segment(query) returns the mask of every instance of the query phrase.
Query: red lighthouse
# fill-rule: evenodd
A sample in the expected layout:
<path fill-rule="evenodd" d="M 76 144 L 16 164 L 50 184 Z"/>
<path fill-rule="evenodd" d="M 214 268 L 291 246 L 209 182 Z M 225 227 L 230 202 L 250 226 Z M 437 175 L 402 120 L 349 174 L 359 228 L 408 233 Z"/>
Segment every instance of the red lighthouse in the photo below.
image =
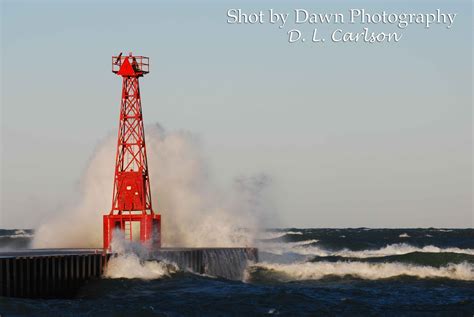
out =
<path fill-rule="evenodd" d="M 153 211 L 152 206 L 145 140 L 139 83 L 139 79 L 149 72 L 149 58 L 142 56 L 133 56 L 130 52 L 129 56 L 112 56 L 112 72 L 122 77 L 122 93 L 116 157 L 114 183 L 111 212 L 103 218 L 104 249 L 109 249 L 114 231 L 119 230 L 123 232 L 127 240 L 139 241 L 152 248 L 161 247 L 161 216 Z"/>

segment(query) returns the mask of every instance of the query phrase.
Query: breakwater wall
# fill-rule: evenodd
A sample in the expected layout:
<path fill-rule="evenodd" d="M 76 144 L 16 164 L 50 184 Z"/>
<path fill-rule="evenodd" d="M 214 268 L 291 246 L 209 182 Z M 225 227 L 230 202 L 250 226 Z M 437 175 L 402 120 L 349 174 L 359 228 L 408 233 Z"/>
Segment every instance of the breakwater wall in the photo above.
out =
<path fill-rule="evenodd" d="M 11 297 L 44 298 L 69 298 L 74 296 L 82 285 L 89 280 L 102 278 L 105 269 L 110 258 L 117 255 L 111 253 L 107 253 L 100 249 L 32 249 L 0 253 L 0 296 Z M 164 248 L 150 253 L 149 260 L 163 260 L 169 262 L 176 263 L 180 269 L 231 279 L 238 280 L 242 278 L 245 268 L 249 261 L 258 262 L 258 250 L 254 248 Z"/>

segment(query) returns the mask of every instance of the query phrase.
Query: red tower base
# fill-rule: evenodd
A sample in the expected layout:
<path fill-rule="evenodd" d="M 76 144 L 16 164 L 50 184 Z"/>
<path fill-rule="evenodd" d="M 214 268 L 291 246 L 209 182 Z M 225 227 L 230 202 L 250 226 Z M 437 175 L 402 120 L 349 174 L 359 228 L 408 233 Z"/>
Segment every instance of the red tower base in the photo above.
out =
<path fill-rule="evenodd" d="M 132 215 L 104 215 L 103 221 L 104 245 L 104 249 L 109 249 L 113 236 L 114 231 L 117 229 L 121 231 L 125 234 L 125 239 L 127 240 L 140 242 L 146 246 L 153 249 L 160 248 L 161 244 L 160 238 L 161 236 L 161 216 L 158 214 L 152 214 L 148 215 L 138 214 Z"/>

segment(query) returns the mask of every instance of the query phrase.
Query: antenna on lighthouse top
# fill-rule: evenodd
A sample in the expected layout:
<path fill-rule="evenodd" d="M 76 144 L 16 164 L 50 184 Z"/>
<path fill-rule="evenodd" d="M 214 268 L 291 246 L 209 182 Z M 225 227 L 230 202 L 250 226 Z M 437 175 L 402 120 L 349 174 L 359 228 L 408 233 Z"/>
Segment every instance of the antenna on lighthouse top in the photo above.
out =
<path fill-rule="evenodd" d="M 122 53 L 121 51 L 119 55 L 118 55 L 114 64 L 117 65 L 118 65 L 121 59 Z"/>

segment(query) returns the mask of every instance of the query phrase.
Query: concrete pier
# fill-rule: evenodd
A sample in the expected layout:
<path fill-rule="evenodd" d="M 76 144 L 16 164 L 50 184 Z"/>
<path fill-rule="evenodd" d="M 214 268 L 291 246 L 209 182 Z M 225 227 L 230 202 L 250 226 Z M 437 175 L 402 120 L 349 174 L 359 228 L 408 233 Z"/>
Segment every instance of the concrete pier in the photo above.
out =
<path fill-rule="evenodd" d="M 115 254 L 109 253 L 104 253 L 102 249 L 32 249 L 0 253 L 0 296 L 13 297 L 48 298 L 64 298 L 73 297 L 81 286 L 88 280 L 102 278 L 105 269 L 108 262 Z M 163 248 L 150 254 L 150 260 L 163 260 L 177 264 L 180 269 L 231 279 L 241 279 L 248 261 L 258 262 L 258 250 L 254 248 Z"/>

